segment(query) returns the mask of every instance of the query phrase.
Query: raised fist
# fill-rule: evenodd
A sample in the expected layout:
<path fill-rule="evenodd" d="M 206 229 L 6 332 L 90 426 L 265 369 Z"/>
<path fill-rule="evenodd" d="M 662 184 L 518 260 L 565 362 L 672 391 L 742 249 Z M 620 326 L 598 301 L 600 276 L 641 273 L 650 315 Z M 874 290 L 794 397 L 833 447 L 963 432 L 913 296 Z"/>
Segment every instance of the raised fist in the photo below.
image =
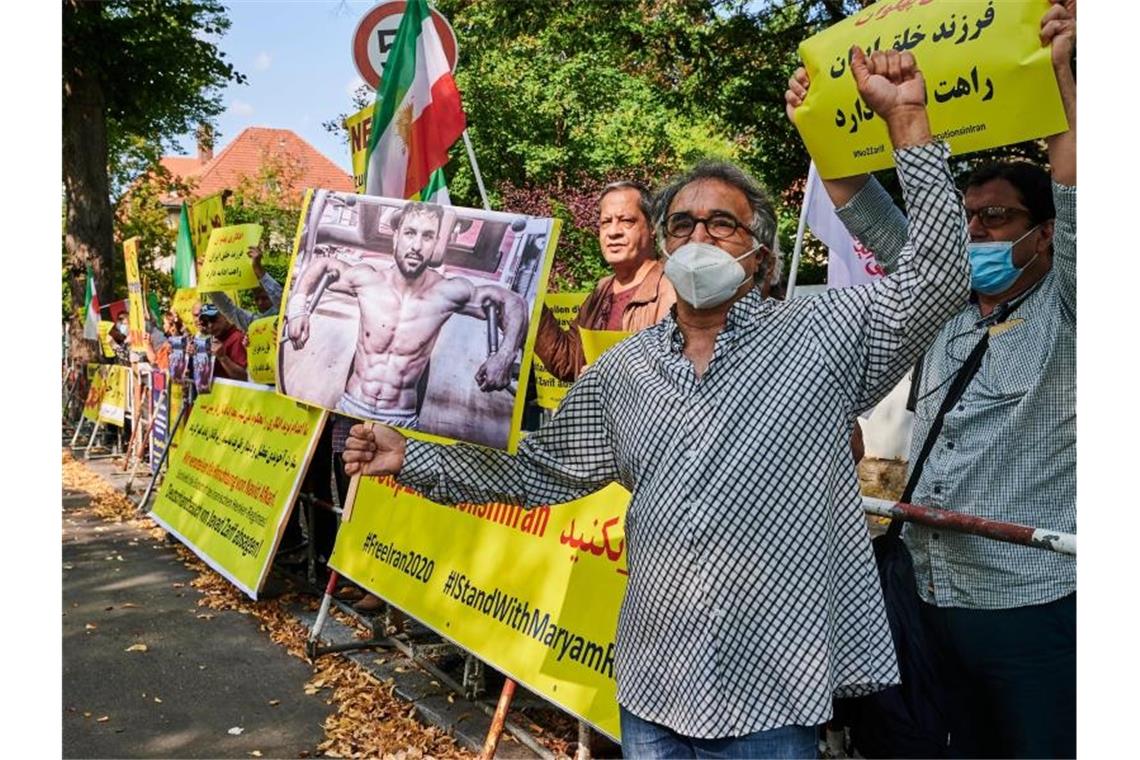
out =
<path fill-rule="evenodd" d="M 926 96 L 924 80 L 911 53 L 892 50 L 875 52 L 868 58 L 860 47 L 852 47 L 851 69 L 860 96 L 874 112 L 886 121 L 905 111 L 925 110 Z"/>

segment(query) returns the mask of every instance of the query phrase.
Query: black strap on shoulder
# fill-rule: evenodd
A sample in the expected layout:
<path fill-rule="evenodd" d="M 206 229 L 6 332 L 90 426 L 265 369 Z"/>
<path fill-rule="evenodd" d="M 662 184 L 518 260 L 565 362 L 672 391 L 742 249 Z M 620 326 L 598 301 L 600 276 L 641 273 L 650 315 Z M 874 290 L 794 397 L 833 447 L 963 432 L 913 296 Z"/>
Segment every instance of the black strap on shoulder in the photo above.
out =
<path fill-rule="evenodd" d="M 921 477 L 925 462 L 936 443 L 943 425 L 945 415 L 960 399 L 966 388 L 978 372 L 988 345 L 990 334 L 987 329 L 956 374 L 929 430 L 921 450 L 915 462 L 900 501 L 908 504 Z M 895 539 L 901 534 L 903 520 L 893 519 L 888 527 L 888 535 Z"/>

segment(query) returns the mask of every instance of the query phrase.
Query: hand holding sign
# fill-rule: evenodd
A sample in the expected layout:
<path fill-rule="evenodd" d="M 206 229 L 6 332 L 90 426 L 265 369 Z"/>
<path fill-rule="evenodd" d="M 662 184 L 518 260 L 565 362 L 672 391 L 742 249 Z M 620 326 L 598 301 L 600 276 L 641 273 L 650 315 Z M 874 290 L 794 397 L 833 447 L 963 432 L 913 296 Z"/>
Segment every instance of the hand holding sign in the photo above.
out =
<path fill-rule="evenodd" d="M 398 475 L 404 463 L 406 441 L 403 435 L 386 425 L 357 424 L 352 427 L 346 440 L 344 453 L 345 471 L 349 476 L 361 475 L 370 476 Z"/>

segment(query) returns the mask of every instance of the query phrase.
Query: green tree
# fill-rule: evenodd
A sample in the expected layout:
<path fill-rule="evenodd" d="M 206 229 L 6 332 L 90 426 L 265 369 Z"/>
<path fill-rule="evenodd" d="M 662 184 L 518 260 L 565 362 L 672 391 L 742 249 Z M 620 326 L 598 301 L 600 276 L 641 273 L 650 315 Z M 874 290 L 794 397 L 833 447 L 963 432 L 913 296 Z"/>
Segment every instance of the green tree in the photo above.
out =
<path fill-rule="evenodd" d="M 101 299 L 109 300 L 114 263 L 112 194 L 118 195 L 144 167 L 157 163 L 157 155 L 176 138 L 200 122 L 209 121 L 222 111 L 220 87 L 231 81 L 243 82 L 245 78 L 226 62 L 214 39 L 230 27 L 222 5 L 212 0 L 185 0 L 174 3 L 161 0 L 64 0 L 62 21 L 63 121 L 62 159 L 65 215 L 64 260 L 72 303 L 82 304 L 86 264 L 92 263 Z M 80 323 L 73 319 L 73 346 L 83 346 Z"/>

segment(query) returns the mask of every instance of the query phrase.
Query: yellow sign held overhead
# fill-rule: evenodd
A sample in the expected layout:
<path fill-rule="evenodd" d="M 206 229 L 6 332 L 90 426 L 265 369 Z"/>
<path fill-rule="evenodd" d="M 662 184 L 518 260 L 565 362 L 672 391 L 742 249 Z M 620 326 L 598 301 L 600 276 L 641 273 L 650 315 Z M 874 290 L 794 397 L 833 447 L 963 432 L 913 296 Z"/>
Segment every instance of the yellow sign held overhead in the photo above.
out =
<path fill-rule="evenodd" d="M 367 151 L 374 106 L 370 104 L 357 113 L 345 119 L 345 126 L 349 133 L 351 159 L 354 183 L 356 188 L 355 192 L 361 194 L 365 193 L 365 182 Z"/>
<path fill-rule="evenodd" d="M 256 288 L 259 284 L 248 254 L 248 248 L 259 245 L 263 228 L 257 224 L 243 224 L 214 229 L 211 233 L 204 263 L 200 269 L 197 289 L 199 293 Z"/>
<path fill-rule="evenodd" d="M 891 49 L 912 52 L 925 81 L 931 127 L 936 139 L 946 140 L 954 154 L 963 154 L 1063 132 L 1067 127 L 1048 48 L 1039 42 L 1040 22 L 1050 3 L 1046 0 L 984 3 L 978 0 L 880 0 L 801 43 L 798 49 L 811 83 L 805 102 L 795 112 L 795 124 L 823 179 L 856 175 L 893 166 L 893 154 L 886 127 L 859 96 L 850 68 L 849 50 L 856 44 L 867 52 Z"/>
<path fill-rule="evenodd" d="M 195 202 L 188 207 L 188 215 L 191 229 L 192 243 L 195 253 L 197 266 L 200 268 L 204 262 L 209 239 L 213 229 L 225 226 L 225 218 L 224 207 L 220 193 L 216 193 Z"/>

